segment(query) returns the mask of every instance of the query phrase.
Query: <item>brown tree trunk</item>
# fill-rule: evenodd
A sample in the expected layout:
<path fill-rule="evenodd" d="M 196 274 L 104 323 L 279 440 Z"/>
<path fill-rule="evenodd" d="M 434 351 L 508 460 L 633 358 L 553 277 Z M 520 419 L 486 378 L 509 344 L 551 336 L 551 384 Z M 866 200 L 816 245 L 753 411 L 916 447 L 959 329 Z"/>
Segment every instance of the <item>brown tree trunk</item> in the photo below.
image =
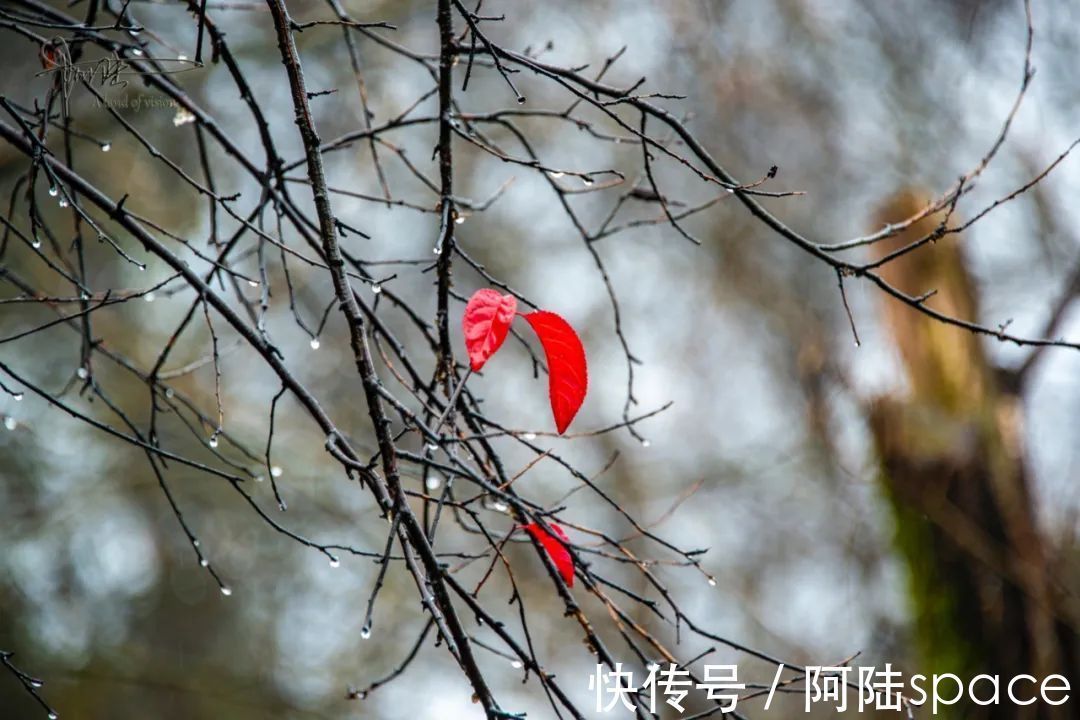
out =
<path fill-rule="evenodd" d="M 1022 408 L 1017 396 L 1002 389 L 978 337 L 967 331 L 935 321 L 903 303 L 890 301 L 882 310 L 905 370 L 907 391 L 871 402 L 869 416 L 881 463 L 882 478 L 894 509 L 897 548 L 907 563 L 918 648 L 924 673 L 954 673 L 967 680 L 983 672 L 1007 678 L 1026 672 L 1040 679 L 1052 673 L 1077 678 L 1075 619 L 1064 617 L 1047 561 L 1047 549 L 1033 510 L 1021 439 Z M 901 257 L 885 266 L 881 274 L 897 288 L 915 297 L 935 289 L 927 304 L 954 317 L 977 319 L 977 299 L 958 247 L 959 237 L 952 235 Z M 1053 707 L 1040 703 L 1020 708 L 1006 701 L 998 706 L 954 706 L 956 718 L 1066 718 L 1069 706 Z M 883 256 L 933 231 L 943 219 L 932 215 L 874 248 Z M 907 191 L 894 197 L 878 219 L 896 223 L 914 215 L 927 200 Z"/>

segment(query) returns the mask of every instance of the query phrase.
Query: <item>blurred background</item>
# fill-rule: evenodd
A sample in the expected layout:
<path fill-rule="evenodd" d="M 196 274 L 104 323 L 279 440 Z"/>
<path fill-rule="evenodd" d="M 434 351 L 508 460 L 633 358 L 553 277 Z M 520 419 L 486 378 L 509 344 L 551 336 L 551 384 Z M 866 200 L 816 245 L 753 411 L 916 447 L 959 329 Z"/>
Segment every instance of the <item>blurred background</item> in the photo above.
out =
<path fill-rule="evenodd" d="M 637 428 L 647 443 L 623 431 L 575 441 L 539 438 L 588 473 L 598 473 L 616 450 L 620 458 L 597 481 L 631 512 L 681 548 L 709 548 L 702 565 L 718 585 L 689 569 L 658 569 L 689 615 L 721 636 L 794 662 L 828 665 L 862 652 L 857 663 L 919 671 L 911 597 L 867 416 L 873 398 L 905 392 L 905 372 L 876 287 L 852 279 L 845 287 L 862 344 L 856 348 L 832 271 L 759 224 L 732 198 L 682 222 L 703 244 L 694 246 L 665 224 L 642 225 L 594 243 L 619 298 L 622 328 L 635 357 L 635 414 L 674 404 Z M 370 561 L 343 555 L 340 566 L 271 530 L 226 483 L 173 464 L 169 482 L 209 561 L 233 592 L 225 597 L 194 555 L 142 454 L 28 395 L 0 400 L 0 648 L 14 651 L 16 664 L 48 681 L 43 694 L 64 718 L 477 718 L 483 714 L 445 650 L 428 641 L 406 674 L 361 700 L 345 698 L 400 664 L 425 622 L 411 578 L 395 565 L 380 598 L 369 639 L 362 637 L 364 606 L 379 567 Z M 533 48 L 546 63 L 596 68 L 626 45 L 604 81 L 620 87 L 647 76 L 642 91 L 687 95 L 668 102 L 725 168 L 746 182 L 780 166 L 770 189 L 806 191 L 763 204 L 816 242 L 839 242 L 872 231 L 879 209 L 901 188 L 940 193 L 987 154 L 1017 94 L 1023 71 L 1025 28 L 1021 1 L 675 0 L 551 1 L 542 3 L 485 2 L 484 11 L 508 18 L 486 26 L 493 39 L 511 49 Z M 591 362 L 590 394 L 574 429 L 596 429 L 620 421 L 627 388 L 626 364 L 598 267 L 543 177 L 457 142 L 455 190 L 481 200 L 514 178 L 501 198 L 457 227 L 458 243 L 490 273 L 581 329 Z M 1064 296 L 1080 255 L 1079 162 L 1069 158 L 1041 184 L 973 226 L 959 245 L 985 325 L 1037 337 Z M 1032 178 L 1080 133 L 1080 98 L 1075 77 L 1080 7 L 1066 0 L 1034 2 L 1036 76 L 1004 147 L 957 212 L 966 217 Z M 1021 396 L 1023 443 L 1038 525 L 1070 588 L 1080 496 L 1080 352 L 1050 348 L 1034 364 Z M 291 529 L 317 540 L 381 551 L 386 529 L 368 497 L 323 450 L 324 438 L 287 395 L 277 408 L 273 455 L 288 512 L 279 514 L 267 483 L 251 485 L 260 504 Z M 78 167 L 114 197 L 131 192 L 128 206 L 202 246 L 210 225 L 205 203 L 147 154 L 88 93 L 70 98 L 75 128 L 111 146 L 77 145 Z M 368 421 L 340 315 L 333 310 L 316 348 L 290 314 L 281 266 L 273 264 L 268 331 L 295 372 L 326 404 L 339 424 L 363 439 Z M 250 81 L 285 158 L 303 155 L 269 15 L 258 3 L 209 1 L 208 8 Z M 530 547 L 508 549 L 524 588 L 537 652 L 586 709 L 593 703 L 587 679 L 595 664 Z M 337 194 L 334 212 L 372 238 L 348 237 L 348 251 L 369 260 L 431 257 L 439 216 Z M 313 102 L 324 141 L 361 126 L 357 92 L 338 28 L 314 28 L 297 35 L 310 89 L 340 89 Z M 113 349 L 148 367 L 191 303 L 191 291 L 162 292 L 96 314 L 95 331 Z M 550 429 L 544 378 L 534 379 L 529 358 L 513 341 L 470 384 L 491 415 L 524 430 Z M 222 326 L 225 430 L 261 452 L 277 380 Z M 114 421 L 108 410 L 78 392 L 79 335 L 58 327 L 0 348 L 0 358 L 93 418 Z M 526 117 L 519 124 L 546 165 L 584 172 L 616 168 L 635 178 L 642 167 L 640 145 L 599 139 L 566 123 Z M 373 123 L 397 116 L 433 85 L 424 68 L 357 36 Z M 131 107 L 131 99 L 155 97 L 141 82 L 102 91 L 161 150 L 198 176 L 193 129 L 171 107 Z M 258 134 L 223 65 L 211 65 L 176 77 L 244 149 L 261 158 Z M 379 33 L 417 52 L 438 52 L 433 2 L 344 2 L 350 16 L 397 25 Z M 2 27 L 0 92 L 27 107 L 47 93 L 34 44 Z M 196 21 L 180 4 L 135 2 L 131 12 L 156 34 L 149 47 L 162 56 L 193 55 Z M 503 708 L 551 718 L 543 693 L 504 657 L 477 649 Z M 381 192 L 366 143 L 326 155 L 330 185 L 376 196 Z M 145 288 L 169 274 L 154 263 L 142 274 L 105 248 L 93 248 L 89 265 L 94 288 Z M 333 295 L 326 274 L 295 262 L 289 267 L 299 312 L 315 326 Z M 477 67 L 460 103 L 466 113 L 518 106 L 493 69 Z M 540 462 L 517 483 L 536 502 L 554 503 L 579 483 L 555 464 Z M 661 158 L 654 171 L 667 195 L 693 206 L 716 193 L 686 169 Z M 434 178 L 435 125 L 421 123 L 386 136 Z M 393 195 L 431 209 L 438 199 L 392 153 L 381 155 Z M 433 277 L 408 264 L 383 284 L 434 316 Z M 96 377 L 141 422 L 149 414 L 147 390 L 101 362 Z M 566 519 L 625 533 L 621 520 L 596 497 L 582 491 L 567 501 Z M 532 108 L 564 109 L 572 99 L 559 86 L 523 72 L 513 76 Z M 219 191 L 252 202 L 259 190 L 228 156 L 212 154 Z M 9 674 L 0 674 L 0 717 L 21 719 L 44 716 Z M 601 223 L 624 187 L 572 195 L 572 206 L 590 229 Z M 214 370 L 205 364 L 171 382 L 213 416 Z M 0 304 L 0 336 L 7 337 L 55 317 L 42 308 Z M 162 441 L 185 455 L 216 463 L 211 450 L 176 419 L 161 427 Z M 26 246 L 12 246 L 1 264 L 49 288 L 50 272 Z M 168 369 L 199 361 L 211 345 L 204 323 L 183 335 Z M 709 662 L 742 664 L 744 679 L 769 682 L 774 668 L 719 645 Z M 0 143 L 0 190 L 8 198 L 27 160 Z M 994 365 L 1017 368 L 1032 350 L 989 340 L 982 343 Z M 454 287 L 465 295 L 489 283 L 458 261 Z M 332 17 L 323 2 L 289 2 L 298 20 Z M 418 352 L 427 349 L 398 313 L 383 307 L 384 316 Z M 656 203 L 628 201 L 621 221 L 657 218 Z M 1080 311 L 1068 306 L 1056 334 L 1080 339 Z M 580 111 L 612 138 L 626 135 L 597 111 Z M 503 456 L 514 473 L 531 459 L 509 443 Z M 217 451 L 246 467 L 253 462 L 224 443 Z M 71 227 L 54 201 L 44 209 L 53 222 Z M 686 658 L 714 646 L 686 639 Z M 470 539 L 449 534 L 446 548 L 468 549 Z M 414 113 L 430 117 L 437 107 L 430 97 Z M 0 281 L 0 298 L 19 293 Z"/>

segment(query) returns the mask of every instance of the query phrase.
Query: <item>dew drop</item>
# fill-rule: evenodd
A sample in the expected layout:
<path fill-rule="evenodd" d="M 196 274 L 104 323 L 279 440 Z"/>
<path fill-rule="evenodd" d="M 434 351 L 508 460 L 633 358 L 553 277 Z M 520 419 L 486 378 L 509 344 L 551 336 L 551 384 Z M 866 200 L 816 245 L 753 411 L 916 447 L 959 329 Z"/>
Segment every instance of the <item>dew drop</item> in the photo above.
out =
<path fill-rule="evenodd" d="M 68 207 L 69 206 L 69 202 L 66 197 L 63 197 L 59 199 L 58 203 L 59 207 L 64 208 Z"/>
<path fill-rule="evenodd" d="M 138 48 L 136 48 L 132 49 L 132 55 L 137 56 L 142 56 L 143 54 L 142 50 Z"/>
<path fill-rule="evenodd" d="M 318 338 L 312 338 L 309 344 L 312 350 L 316 350 L 320 348 L 320 342 Z"/>
<path fill-rule="evenodd" d="M 271 467 L 270 474 L 275 478 L 281 477 L 283 473 L 282 467 L 276 465 Z"/>
<path fill-rule="evenodd" d="M 179 61 L 185 61 L 188 59 L 186 55 L 182 54 L 179 54 L 176 59 Z"/>
<path fill-rule="evenodd" d="M 523 666 L 522 662 L 516 659 L 511 662 L 511 667 L 515 669 L 521 669 Z"/>
<path fill-rule="evenodd" d="M 441 246 L 437 245 L 433 248 L 433 252 L 436 256 L 441 254 Z"/>
<path fill-rule="evenodd" d="M 556 179 L 558 179 L 564 177 L 565 173 L 561 171 L 554 171 L 549 174 L 551 178 Z"/>
<path fill-rule="evenodd" d="M 89 371 L 84 367 L 80 367 L 76 370 L 76 374 L 79 379 L 87 379 L 89 376 Z"/>
<path fill-rule="evenodd" d="M 14 417 L 10 416 L 6 416 L 4 420 L 4 424 L 5 428 L 9 431 L 14 431 L 17 427 L 17 422 Z"/>
<path fill-rule="evenodd" d="M 716 578 L 712 577 L 708 577 L 708 584 L 713 587 L 716 587 L 718 583 L 717 582 Z"/>
<path fill-rule="evenodd" d="M 41 680 L 33 679 L 29 681 L 30 686 L 34 688 L 40 688 L 45 684 Z"/>
<path fill-rule="evenodd" d="M 500 501 L 496 501 L 491 505 L 492 509 L 498 512 L 505 512 L 509 509 L 507 505 Z"/>
<path fill-rule="evenodd" d="M 41 242 L 39 238 L 35 237 L 31 244 L 34 249 L 38 249 L 40 248 L 42 243 Z"/>
<path fill-rule="evenodd" d="M 651 446 L 651 442 L 647 439 L 645 439 L 641 441 L 641 446 L 645 448 L 649 448 Z"/>
<path fill-rule="evenodd" d="M 258 483 L 264 482 L 264 477 L 261 475 L 256 475 L 254 478 L 255 482 L 260 482 Z"/>
<path fill-rule="evenodd" d="M 196 538 L 192 540 L 192 544 L 195 548 L 200 546 L 200 541 Z"/>
<path fill-rule="evenodd" d="M 180 127 L 194 122 L 196 119 L 195 115 L 193 114 L 185 108 L 179 108 L 174 116 L 173 121 L 174 127 Z"/>
<path fill-rule="evenodd" d="M 221 586 L 220 590 L 223 595 L 226 596 L 231 596 L 233 591 L 232 590 L 232 589 L 227 586 Z"/>
<path fill-rule="evenodd" d="M 585 186 L 589 186 L 593 185 L 594 181 L 593 180 L 590 176 L 582 176 L 582 182 Z"/>
<path fill-rule="evenodd" d="M 48 194 L 53 197 L 56 197 L 59 193 L 59 189 L 55 186 L 51 186 L 48 191 Z"/>
<path fill-rule="evenodd" d="M 519 105 L 527 103 L 526 102 L 526 98 L 523 96 L 518 96 L 517 98 L 517 102 Z"/>
<path fill-rule="evenodd" d="M 57 720 L 58 716 L 57 713 L 53 712 L 50 711 L 47 716 L 49 720 Z"/>
<path fill-rule="evenodd" d="M 211 448 L 217 448 L 219 443 L 218 439 L 216 434 L 211 436 L 208 440 L 208 446 Z"/>
<path fill-rule="evenodd" d="M 433 443 L 429 443 L 425 445 L 425 450 L 430 453 L 434 453 L 438 451 L 438 446 Z"/>
<path fill-rule="evenodd" d="M 21 402 L 24 398 L 24 393 L 20 392 L 16 393 L 12 396 L 15 402 Z"/>
<path fill-rule="evenodd" d="M 86 292 L 82 292 L 81 294 L 80 292 L 80 298 L 81 300 L 86 301 L 90 299 L 90 297 Z"/>
<path fill-rule="evenodd" d="M 209 560 L 205 558 L 201 558 L 199 562 L 200 566 L 205 568 L 209 566 Z"/>
<path fill-rule="evenodd" d="M 259 287 L 259 282 L 254 280 L 249 280 L 248 283 L 250 287 L 255 288 Z"/>
<path fill-rule="evenodd" d="M 371 290 L 373 294 L 380 294 L 382 290 L 381 285 L 377 283 L 371 286 Z"/>
<path fill-rule="evenodd" d="M 329 561 L 330 568 L 336 568 L 340 567 L 340 560 L 335 557 L 331 557 Z"/>
<path fill-rule="evenodd" d="M 458 215 L 455 219 L 455 224 L 456 224 L 460 225 L 464 223 L 466 219 L 464 215 Z"/>
<path fill-rule="evenodd" d="M 149 303 L 153 302 L 156 298 L 155 294 L 153 292 L 149 292 L 144 296 L 144 300 Z"/>
<path fill-rule="evenodd" d="M 428 490 L 435 490 L 439 488 L 442 484 L 442 480 L 440 476 L 432 472 L 425 480 L 425 485 Z"/>
<path fill-rule="evenodd" d="M 371 625 L 365 625 L 361 630 L 360 635 L 362 639 L 369 639 L 371 635 Z"/>
<path fill-rule="evenodd" d="M 170 387 L 165 390 L 165 396 L 170 399 L 174 397 L 175 396 L 175 392 L 173 388 Z"/>
<path fill-rule="evenodd" d="M 111 143 L 105 143 L 100 146 L 100 151 L 108 153 L 111 149 Z"/>
<path fill-rule="evenodd" d="M 523 439 L 530 441 L 535 440 L 537 437 L 536 433 L 532 432 L 527 432 L 522 435 Z"/>

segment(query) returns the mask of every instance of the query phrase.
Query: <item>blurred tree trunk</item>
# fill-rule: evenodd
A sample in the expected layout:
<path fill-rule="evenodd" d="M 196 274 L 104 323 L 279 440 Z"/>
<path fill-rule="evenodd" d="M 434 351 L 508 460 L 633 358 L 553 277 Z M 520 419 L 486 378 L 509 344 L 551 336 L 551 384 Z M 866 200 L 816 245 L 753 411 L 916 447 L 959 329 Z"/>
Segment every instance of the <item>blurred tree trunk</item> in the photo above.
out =
<path fill-rule="evenodd" d="M 908 566 L 918 648 L 924 673 L 955 673 L 967 682 L 979 672 L 1009 677 L 1026 672 L 1040 679 L 1055 672 L 1076 679 L 1076 627 L 1063 615 L 1047 562 L 1047 547 L 1040 534 L 1030 495 L 1022 445 L 1022 410 L 1019 397 L 1002 386 L 978 336 L 936 321 L 897 301 L 887 301 L 883 315 L 906 371 L 907 393 L 872 401 L 869 416 L 882 467 L 882 478 L 896 518 L 896 545 Z M 928 305 L 955 317 L 978 319 L 977 299 L 954 234 L 887 264 L 881 275 L 899 289 L 915 297 L 936 289 Z M 1066 709 L 1037 703 L 1024 708 L 1006 702 L 999 705 L 953 707 L 956 718 L 1065 718 Z M 912 217 L 928 200 L 910 191 L 896 195 L 880 213 L 882 224 Z M 925 218 L 895 238 L 876 244 L 875 253 L 882 256 L 934 230 L 942 217 Z"/>

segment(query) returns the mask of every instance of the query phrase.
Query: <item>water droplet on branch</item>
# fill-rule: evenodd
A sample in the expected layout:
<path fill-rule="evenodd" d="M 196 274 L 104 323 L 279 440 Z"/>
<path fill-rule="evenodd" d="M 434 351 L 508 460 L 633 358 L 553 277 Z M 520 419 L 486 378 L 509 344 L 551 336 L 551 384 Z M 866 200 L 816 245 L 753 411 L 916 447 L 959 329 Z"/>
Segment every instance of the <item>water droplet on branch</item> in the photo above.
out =
<path fill-rule="evenodd" d="M 173 118 L 173 123 L 175 127 L 180 127 L 194 122 L 196 119 L 195 115 L 185 108 L 179 108 Z"/>

